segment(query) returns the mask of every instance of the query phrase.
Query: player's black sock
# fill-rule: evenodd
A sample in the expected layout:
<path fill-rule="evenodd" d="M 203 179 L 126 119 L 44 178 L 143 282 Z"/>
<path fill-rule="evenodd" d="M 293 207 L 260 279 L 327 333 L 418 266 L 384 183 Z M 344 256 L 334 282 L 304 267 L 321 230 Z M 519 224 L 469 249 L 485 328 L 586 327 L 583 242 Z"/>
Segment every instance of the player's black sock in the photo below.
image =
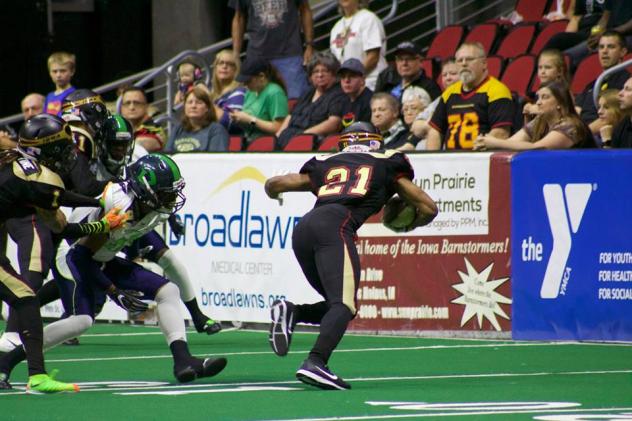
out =
<path fill-rule="evenodd" d="M 191 354 L 189 350 L 187 342 L 182 340 L 177 340 L 172 342 L 169 346 L 174 360 L 174 364 L 176 369 L 184 367 L 192 364 L 192 361 L 195 361 L 195 359 Z"/>
<path fill-rule="evenodd" d="M 34 291 L 38 291 L 42 287 L 43 281 L 43 276 L 40 272 L 28 271 L 26 274 L 26 280 L 29 285 Z M 7 332 L 18 332 L 18 324 L 17 315 L 15 311 L 10 311 L 5 330 Z"/>
<path fill-rule="evenodd" d="M 315 361 L 321 361 L 326 364 L 330 358 L 331 354 L 342 338 L 347 328 L 347 326 L 353 317 L 351 312 L 348 307 L 341 303 L 331 305 L 330 309 L 322 319 L 320 326 L 320 332 L 316 342 L 309 355 L 309 358 Z"/>
<path fill-rule="evenodd" d="M 203 326 L 208 318 L 207 316 L 202 313 L 195 298 L 189 301 L 184 303 L 190 314 L 195 326 Z"/>
<path fill-rule="evenodd" d="M 0 364 L 0 371 L 9 374 L 14 367 L 20 362 L 27 358 L 29 376 L 37 374 L 45 373 L 43 351 L 43 329 L 38 300 L 34 297 L 28 297 L 17 300 L 13 305 L 13 309 L 16 313 L 18 320 L 18 330 L 23 346 L 19 346 L 4 356 Z"/>
<path fill-rule="evenodd" d="M 309 304 L 295 305 L 294 311 L 295 311 L 294 317 L 296 322 L 299 322 L 313 324 L 320 324 L 325 314 L 329 311 L 329 307 L 325 301 L 315 303 L 313 304 Z"/>
<path fill-rule="evenodd" d="M 48 304 L 60 298 L 59 289 L 55 281 L 51 281 L 44 284 L 37 292 L 37 297 L 39 301 L 41 306 Z"/>

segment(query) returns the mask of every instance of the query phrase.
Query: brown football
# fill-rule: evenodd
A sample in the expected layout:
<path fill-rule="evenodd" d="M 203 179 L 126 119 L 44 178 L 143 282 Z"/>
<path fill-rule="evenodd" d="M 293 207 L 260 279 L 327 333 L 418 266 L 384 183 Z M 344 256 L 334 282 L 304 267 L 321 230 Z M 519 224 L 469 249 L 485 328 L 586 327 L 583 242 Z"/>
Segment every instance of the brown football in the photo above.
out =
<path fill-rule="evenodd" d="M 382 221 L 385 226 L 389 228 L 401 229 L 407 227 L 412 224 L 416 216 L 416 210 L 414 206 L 410 205 L 398 196 L 393 196 L 385 205 L 383 211 Z"/>

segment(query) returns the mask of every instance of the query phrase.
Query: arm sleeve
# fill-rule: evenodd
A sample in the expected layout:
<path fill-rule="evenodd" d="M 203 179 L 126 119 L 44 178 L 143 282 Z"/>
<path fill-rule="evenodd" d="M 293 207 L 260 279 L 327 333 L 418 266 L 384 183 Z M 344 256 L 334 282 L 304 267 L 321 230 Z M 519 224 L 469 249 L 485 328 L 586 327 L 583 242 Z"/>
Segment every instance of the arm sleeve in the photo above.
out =
<path fill-rule="evenodd" d="M 100 207 L 100 203 L 97 199 L 68 191 L 64 191 L 61 195 L 59 202 L 60 206 L 75 207 Z M 102 186 L 105 187 L 105 185 Z"/>
<path fill-rule="evenodd" d="M 279 92 L 269 97 L 270 103 L 269 102 L 270 110 L 270 115 L 273 120 L 284 118 L 288 115 L 288 103 L 287 96 L 280 89 Z"/>
<path fill-rule="evenodd" d="M 88 160 L 84 155 L 78 153 L 75 165 L 70 173 L 70 181 L 72 185 L 71 190 L 82 195 L 95 197 L 101 194 L 105 186 L 109 180 L 102 181 L 98 181 L 95 176 L 90 170 Z M 68 207 L 73 205 L 64 205 Z"/>
<path fill-rule="evenodd" d="M 382 27 L 381 29 L 382 24 L 379 18 L 374 13 L 366 11 L 372 15 L 367 20 L 367 25 L 363 25 L 362 30 L 362 47 L 364 51 L 366 51 L 382 47 L 382 42 L 381 35 L 383 32 Z"/>
<path fill-rule="evenodd" d="M 447 129 L 447 109 L 444 98 L 442 96 L 434 111 L 430 120 L 429 124 L 443 135 Z"/>
<path fill-rule="evenodd" d="M 493 128 L 507 126 L 511 126 L 513 121 L 514 115 L 514 104 L 512 100 L 506 98 L 502 98 L 494 101 L 490 102 L 489 106 L 489 110 L 490 128 Z"/>
<path fill-rule="evenodd" d="M 229 136 L 227 130 L 220 124 L 216 123 L 212 123 L 209 129 L 208 149 L 206 150 L 209 152 L 226 151 L 228 150 Z"/>

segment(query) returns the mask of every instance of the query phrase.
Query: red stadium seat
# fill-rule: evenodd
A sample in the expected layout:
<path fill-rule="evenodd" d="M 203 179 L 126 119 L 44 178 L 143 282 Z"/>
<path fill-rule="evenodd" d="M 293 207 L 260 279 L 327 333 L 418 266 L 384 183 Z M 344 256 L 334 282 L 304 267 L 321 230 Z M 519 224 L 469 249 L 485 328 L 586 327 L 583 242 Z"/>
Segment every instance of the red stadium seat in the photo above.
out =
<path fill-rule="evenodd" d="M 275 150 L 276 138 L 275 136 L 262 136 L 255 139 L 247 146 L 246 151 L 251 152 L 255 151 L 258 152 L 267 152 Z"/>
<path fill-rule="evenodd" d="M 240 136 L 235 135 L 231 135 L 229 139 L 229 142 L 228 151 L 233 152 L 237 152 L 242 150 L 243 146 L 243 138 Z"/>
<path fill-rule="evenodd" d="M 595 53 L 583 59 L 579 64 L 572 78 L 571 85 L 571 92 L 575 95 L 581 93 L 587 85 L 595 80 L 602 72 L 602 68 L 598 58 L 598 54 Z"/>
<path fill-rule="evenodd" d="M 288 99 L 288 113 L 291 113 L 296 104 L 298 100 L 299 99 Z"/>
<path fill-rule="evenodd" d="M 535 31 L 535 24 L 525 24 L 523 25 L 519 25 L 513 28 L 503 39 L 495 55 L 501 56 L 503 58 L 513 58 L 523 54 L 526 54 L 534 37 Z"/>
<path fill-rule="evenodd" d="M 489 73 L 492 76 L 499 79 L 502 72 L 503 66 L 503 60 L 501 57 L 497 56 L 490 56 L 488 57 L 487 58 L 487 65 Z"/>
<path fill-rule="evenodd" d="M 424 72 L 427 77 L 432 79 L 435 75 L 434 68 L 434 64 L 432 59 L 423 59 L 421 65 Z"/>
<path fill-rule="evenodd" d="M 318 148 L 318 151 L 332 151 L 337 152 L 338 150 L 338 143 L 340 136 L 341 135 L 330 135 L 322 141 Z"/>
<path fill-rule="evenodd" d="M 522 97 L 526 96 L 526 94 L 535 70 L 536 57 L 532 55 L 522 55 L 511 61 L 507 66 L 502 76 L 501 80 L 511 91 L 515 92 Z"/>
<path fill-rule="evenodd" d="M 545 45 L 550 39 L 554 35 L 565 30 L 567 25 L 567 20 L 562 20 L 549 23 L 540 31 L 532 45 L 530 52 L 531 54 L 538 55 L 541 51 Z"/>
<path fill-rule="evenodd" d="M 463 26 L 459 25 L 451 25 L 443 28 L 436 34 L 426 54 L 426 58 L 438 58 L 442 61 L 453 56 L 463 37 L 465 31 Z"/>
<path fill-rule="evenodd" d="M 546 12 L 549 0 L 518 0 L 514 10 L 522 16 L 524 21 L 529 22 L 534 22 L 541 21 L 543 16 Z"/>
<path fill-rule="evenodd" d="M 494 44 L 499 32 L 499 26 L 494 23 L 485 23 L 476 26 L 470 31 L 466 37 L 464 42 L 478 42 L 482 44 L 484 48 L 486 54 L 489 54 L 494 46 Z"/>
<path fill-rule="evenodd" d="M 312 134 L 303 134 L 292 137 L 282 150 L 286 151 L 312 151 L 313 149 L 315 136 Z"/>

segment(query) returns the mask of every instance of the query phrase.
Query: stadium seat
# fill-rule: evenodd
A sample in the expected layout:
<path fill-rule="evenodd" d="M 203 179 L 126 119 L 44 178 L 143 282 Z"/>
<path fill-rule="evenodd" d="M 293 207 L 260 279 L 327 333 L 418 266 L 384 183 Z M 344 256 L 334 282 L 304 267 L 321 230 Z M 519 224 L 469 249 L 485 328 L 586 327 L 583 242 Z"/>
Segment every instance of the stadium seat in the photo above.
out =
<path fill-rule="evenodd" d="M 442 61 L 453 56 L 463 37 L 465 31 L 463 26 L 459 25 L 451 25 L 443 28 L 437 33 L 432 41 L 426 54 L 426 58 L 438 58 Z"/>
<path fill-rule="evenodd" d="M 299 99 L 288 99 L 288 111 L 290 114 L 293 110 L 298 100 Z"/>
<path fill-rule="evenodd" d="M 322 141 L 317 150 L 320 151 L 338 151 L 338 143 L 340 136 L 338 135 L 330 135 Z"/>
<path fill-rule="evenodd" d="M 485 50 L 485 53 L 488 54 L 492 51 L 499 33 L 499 26 L 494 23 L 483 23 L 472 28 L 466 37 L 464 42 L 478 42 L 482 44 Z"/>
<path fill-rule="evenodd" d="M 489 73 L 492 76 L 499 79 L 502 72 L 503 66 L 503 60 L 501 57 L 497 56 L 490 56 L 488 57 L 487 58 L 487 65 Z"/>
<path fill-rule="evenodd" d="M 598 58 L 598 54 L 595 53 L 588 56 L 581 61 L 572 77 L 571 86 L 571 92 L 575 95 L 581 93 L 587 85 L 598 77 L 602 71 L 602 68 Z"/>
<path fill-rule="evenodd" d="M 541 21 L 546 12 L 549 0 L 517 0 L 515 11 L 520 14 L 525 22 L 536 22 Z"/>
<path fill-rule="evenodd" d="M 267 152 L 275 150 L 276 138 L 275 136 L 262 136 L 255 139 L 246 147 L 246 151 L 251 152 L 255 151 L 256 152 Z"/>
<path fill-rule="evenodd" d="M 566 28 L 568 21 L 564 20 L 555 21 L 548 24 L 540 31 L 532 45 L 530 52 L 531 54 L 538 55 L 541 51 L 545 45 L 550 39 L 554 35 L 560 32 L 564 32 Z"/>
<path fill-rule="evenodd" d="M 237 152 L 242 150 L 243 146 L 243 138 L 240 136 L 235 135 L 231 135 L 229 139 L 229 142 L 228 151 L 233 152 Z"/>
<path fill-rule="evenodd" d="M 496 53 L 499 56 L 505 59 L 509 58 L 513 58 L 523 54 L 526 54 L 534 37 L 535 31 L 535 24 L 523 24 L 515 27 L 504 37 Z"/>
<path fill-rule="evenodd" d="M 512 60 L 506 67 L 503 73 L 501 80 L 511 91 L 515 92 L 523 98 L 526 94 L 534 73 L 536 61 L 536 57 L 532 55 L 522 55 Z"/>
<path fill-rule="evenodd" d="M 424 72 L 427 77 L 432 79 L 436 76 L 434 70 L 434 61 L 431 59 L 426 58 L 422 60 L 422 64 L 421 65 Z"/>
<path fill-rule="evenodd" d="M 312 151 L 313 149 L 315 136 L 312 134 L 303 134 L 292 137 L 282 150 L 284 151 Z"/>

